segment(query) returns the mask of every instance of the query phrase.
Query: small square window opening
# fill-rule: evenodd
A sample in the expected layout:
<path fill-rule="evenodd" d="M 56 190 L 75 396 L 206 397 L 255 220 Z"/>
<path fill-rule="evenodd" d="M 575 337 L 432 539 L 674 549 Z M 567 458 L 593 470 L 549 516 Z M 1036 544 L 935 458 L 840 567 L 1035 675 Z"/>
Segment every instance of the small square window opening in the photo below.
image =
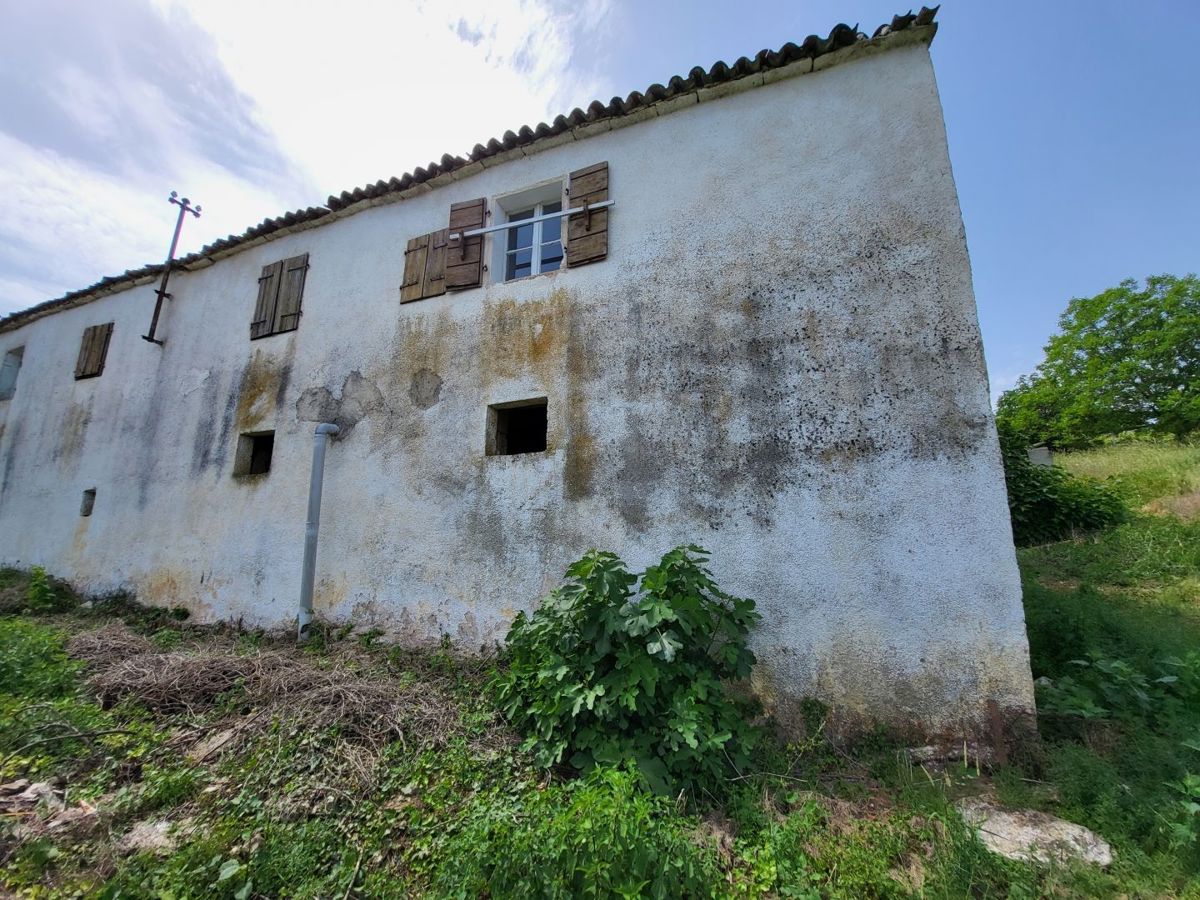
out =
<path fill-rule="evenodd" d="M 514 455 L 543 452 L 547 449 L 547 399 L 543 397 L 509 403 L 491 405 L 488 409 L 488 429 L 486 445 L 487 455 L 494 456 Z"/>
<path fill-rule="evenodd" d="M 249 433 L 240 435 L 235 459 L 234 476 L 250 476 L 267 474 L 270 469 L 273 454 L 274 432 Z"/>
<path fill-rule="evenodd" d="M 96 488 L 83 490 L 80 512 L 80 517 L 88 517 L 92 515 L 94 505 L 96 496 Z"/>

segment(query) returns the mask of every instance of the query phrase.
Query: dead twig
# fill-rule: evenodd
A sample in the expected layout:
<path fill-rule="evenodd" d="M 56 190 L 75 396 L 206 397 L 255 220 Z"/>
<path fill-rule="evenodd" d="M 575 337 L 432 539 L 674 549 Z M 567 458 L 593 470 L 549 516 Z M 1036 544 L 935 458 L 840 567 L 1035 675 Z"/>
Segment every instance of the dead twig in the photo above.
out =
<path fill-rule="evenodd" d="M 13 758 L 36 746 L 61 740 L 74 739 L 90 740 L 91 738 L 113 734 L 132 735 L 136 733 L 126 729 L 107 729 L 89 732 L 80 732 L 73 729 L 71 733 L 41 738 L 28 743 L 0 759 L 0 770 Z"/>
<path fill-rule="evenodd" d="M 354 871 L 353 872 L 344 894 L 342 900 L 348 900 L 352 892 L 360 870 L 363 857 L 362 851 L 360 850 Z"/>

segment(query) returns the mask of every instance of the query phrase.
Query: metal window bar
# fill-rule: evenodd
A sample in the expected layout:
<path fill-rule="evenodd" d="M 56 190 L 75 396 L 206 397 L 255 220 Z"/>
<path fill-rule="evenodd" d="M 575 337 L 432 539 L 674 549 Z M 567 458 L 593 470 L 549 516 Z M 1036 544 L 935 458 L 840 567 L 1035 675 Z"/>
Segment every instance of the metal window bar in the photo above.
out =
<path fill-rule="evenodd" d="M 580 214 L 613 206 L 616 201 L 608 200 L 580 207 L 563 209 L 557 212 L 547 213 L 532 217 L 513 221 L 508 221 L 490 226 L 461 232 L 452 233 L 448 236 L 448 240 L 456 240 L 491 233 L 546 220 Z"/>

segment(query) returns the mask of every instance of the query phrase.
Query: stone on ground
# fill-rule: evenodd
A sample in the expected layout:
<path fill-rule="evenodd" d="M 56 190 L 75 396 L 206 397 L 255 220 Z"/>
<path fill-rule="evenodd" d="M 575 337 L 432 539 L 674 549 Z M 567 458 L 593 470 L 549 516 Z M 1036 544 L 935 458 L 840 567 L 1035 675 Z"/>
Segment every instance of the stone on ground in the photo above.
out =
<path fill-rule="evenodd" d="M 1043 863 L 1077 860 L 1105 867 L 1112 863 L 1112 848 L 1103 838 L 1086 828 L 1040 811 L 1003 809 L 985 800 L 973 798 L 960 801 L 955 805 L 966 823 L 974 828 L 983 844 L 991 851 L 1010 859 Z"/>

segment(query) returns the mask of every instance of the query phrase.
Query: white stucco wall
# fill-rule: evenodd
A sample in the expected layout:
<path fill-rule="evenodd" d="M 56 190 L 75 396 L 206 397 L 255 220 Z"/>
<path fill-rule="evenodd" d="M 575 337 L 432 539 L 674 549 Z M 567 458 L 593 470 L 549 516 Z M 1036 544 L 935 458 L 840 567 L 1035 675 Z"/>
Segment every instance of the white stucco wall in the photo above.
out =
<path fill-rule="evenodd" d="M 761 687 L 770 703 L 816 694 L 846 714 L 951 733 L 980 730 L 989 699 L 1007 713 L 1031 709 L 1032 696 L 1020 592 L 962 226 L 928 48 L 918 43 L 741 92 L 496 165 L 444 186 L 268 241 L 173 278 L 158 349 L 142 340 L 154 302 L 152 285 L 134 288 L 0 332 L 0 350 L 26 347 L 15 398 L 0 404 L 0 561 L 42 565 L 92 591 L 134 590 L 145 603 L 188 606 L 196 618 L 279 626 L 295 618 L 314 420 L 336 414 L 349 428 L 328 454 L 315 605 L 320 616 L 382 627 L 407 640 L 435 640 L 443 631 L 468 648 L 501 638 L 516 609 L 529 608 L 588 547 L 613 549 L 638 568 L 680 542 L 702 543 L 724 588 L 756 599 L 766 620 L 756 636 Z M 609 258 L 595 265 L 400 305 L 405 241 L 445 225 L 450 202 L 511 192 L 605 159 L 611 165 Z M 261 266 L 305 251 L 311 256 L 299 330 L 251 342 L 247 334 Z M 484 456 L 486 405 L 540 395 L 549 397 L 549 451 L 521 457 Z M 262 479 L 234 479 L 231 465 L 239 432 L 276 429 L 273 469 Z M 110 320 L 116 323 L 103 376 L 76 382 L 72 374 L 83 328 Z M 94 515 L 79 516 L 81 491 L 97 489 Z"/>

